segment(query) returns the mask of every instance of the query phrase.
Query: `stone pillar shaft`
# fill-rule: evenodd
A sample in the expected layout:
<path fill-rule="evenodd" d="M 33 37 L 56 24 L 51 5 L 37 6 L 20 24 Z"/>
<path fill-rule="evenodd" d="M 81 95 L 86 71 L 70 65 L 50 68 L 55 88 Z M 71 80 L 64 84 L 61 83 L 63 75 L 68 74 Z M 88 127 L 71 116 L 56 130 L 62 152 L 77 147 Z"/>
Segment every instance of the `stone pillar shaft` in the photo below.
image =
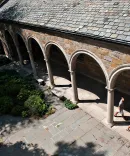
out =
<path fill-rule="evenodd" d="M 46 62 L 46 65 L 48 73 L 49 80 L 51 88 L 55 87 L 54 86 L 54 81 L 52 72 L 50 62 L 47 58 L 43 60 L 47 61 Z"/>
<path fill-rule="evenodd" d="M 31 50 L 27 49 L 29 56 L 32 68 L 33 72 L 35 78 L 37 78 L 37 73 L 35 65 L 34 66 L 34 61 Z"/>
<path fill-rule="evenodd" d="M 77 103 L 78 101 L 78 94 L 76 80 L 75 71 L 70 71 L 71 79 L 72 87 L 73 97 L 73 101 L 71 102 Z"/>
<path fill-rule="evenodd" d="M 108 89 L 107 102 L 107 120 L 108 124 L 113 125 L 113 121 L 114 109 L 114 90 L 112 89 Z"/>

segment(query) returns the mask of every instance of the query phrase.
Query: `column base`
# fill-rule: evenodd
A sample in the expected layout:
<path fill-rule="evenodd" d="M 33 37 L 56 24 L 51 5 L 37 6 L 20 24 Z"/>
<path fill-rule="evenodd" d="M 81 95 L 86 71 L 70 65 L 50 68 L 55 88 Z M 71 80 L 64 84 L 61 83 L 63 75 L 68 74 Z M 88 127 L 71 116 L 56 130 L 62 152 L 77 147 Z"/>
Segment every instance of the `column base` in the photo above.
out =
<path fill-rule="evenodd" d="M 78 104 L 78 99 L 77 101 L 73 100 L 72 101 L 73 104 Z"/>
<path fill-rule="evenodd" d="M 49 85 L 52 90 L 55 86 L 55 84 L 51 84 Z"/>
<path fill-rule="evenodd" d="M 110 128 L 112 128 L 114 126 L 114 122 L 110 123 L 107 122 L 107 126 Z"/>

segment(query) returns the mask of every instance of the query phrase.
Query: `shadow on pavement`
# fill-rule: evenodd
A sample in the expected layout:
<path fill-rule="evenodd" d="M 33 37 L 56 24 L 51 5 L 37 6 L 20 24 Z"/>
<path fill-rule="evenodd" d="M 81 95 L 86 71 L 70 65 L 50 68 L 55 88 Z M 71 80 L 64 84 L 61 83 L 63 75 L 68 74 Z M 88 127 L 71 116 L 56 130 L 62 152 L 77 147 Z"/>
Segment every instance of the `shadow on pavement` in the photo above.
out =
<path fill-rule="evenodd" d="M 95 149 L 95 144 L 91 142 L 88 143 L 84 146 L 78 146 L 75 140 L 75 142 L 70 145 L 70 144 L 63 142 L 58 142 L 56 145 L 56 150 L 53 154 L 53 156 L 69 156 L 67 155 L 74 156 L 105 156 L 106 152 L 104 151 L 100 152 L 96 152 Z M 21 142 L 16 142 L 15 144 L 9 143 L 1 146 L 0 149 L 0 155 L 3 156 L 16 156 L 20 155 L 27 156 L 49 156 L 49 153 L 46 153 L 45 149 L 39 148 L 37 144 L 26 144 L 25 142 L 19 141 Z"/>

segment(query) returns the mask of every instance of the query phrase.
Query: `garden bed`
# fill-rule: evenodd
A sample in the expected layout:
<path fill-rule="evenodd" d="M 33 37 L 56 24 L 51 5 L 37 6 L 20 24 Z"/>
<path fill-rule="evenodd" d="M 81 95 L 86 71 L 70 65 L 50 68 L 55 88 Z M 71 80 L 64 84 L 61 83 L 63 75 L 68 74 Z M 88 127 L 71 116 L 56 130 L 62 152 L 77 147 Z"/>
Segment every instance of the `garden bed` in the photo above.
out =
<path fill-rule="evenodd" d="M 55 112 L 55 110 L 53 107 L 46 103 L 44 94 L 41 90 L 36 88 L 34 84 L 34 79 L 30 76 L 24 78 L 19 75 L 15 70 L 2 70 L 4 71 L 0 71 L 0 115 L 8 114 L 16 116 L 29 117 L 31 116 L 40 117 L 46 116 Z"/>

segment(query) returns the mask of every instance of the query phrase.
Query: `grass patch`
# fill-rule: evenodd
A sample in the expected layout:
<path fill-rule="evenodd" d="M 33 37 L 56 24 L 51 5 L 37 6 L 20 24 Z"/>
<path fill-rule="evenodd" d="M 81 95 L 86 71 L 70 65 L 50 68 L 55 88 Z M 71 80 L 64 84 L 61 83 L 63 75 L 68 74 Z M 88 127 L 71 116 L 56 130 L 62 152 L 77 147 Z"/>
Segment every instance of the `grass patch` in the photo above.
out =
<path fill-rule="evenodd" d="M 70 100 L 66 99 L 64 102 L 65 107 L 69 109 L 70 110 L 78 108 L 78 106 L 77 105 L 72 103 Z"/>

